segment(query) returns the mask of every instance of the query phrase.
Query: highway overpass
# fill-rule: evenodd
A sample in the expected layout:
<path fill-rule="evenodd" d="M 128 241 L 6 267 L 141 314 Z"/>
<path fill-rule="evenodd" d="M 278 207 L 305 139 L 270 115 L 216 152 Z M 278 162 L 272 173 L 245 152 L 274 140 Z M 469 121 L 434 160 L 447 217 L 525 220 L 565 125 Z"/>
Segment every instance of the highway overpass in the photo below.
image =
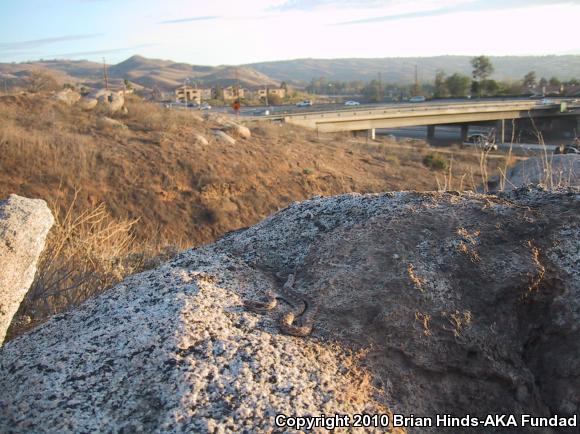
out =
<path fill-rule="evenodd" d="M 433 137 L 436 125 L 451 124 L 462 126 L 462 136 L 467 136 L 468 125 L 472 123 L 498 121 L 500 139 L 503 143 L 505 120 L 542 117 L 580 116 L 580 101 L 576 100 L 565 101 L 561 100 L 540 101 L 534 100 L 506 100 L 500 101 L 455 102 L 404 104 L 367 108 L 353 108 L 283 114 L 261 117 L 302 126 L 324 132 L 360 131 L 368 130 L 373 138 L 375 129 L 380 128 L 394 128 L 410 126 L 428 126 L 428 136 Z M 580 131 L 580 120 L 579 124 L 577 130 Z"/>

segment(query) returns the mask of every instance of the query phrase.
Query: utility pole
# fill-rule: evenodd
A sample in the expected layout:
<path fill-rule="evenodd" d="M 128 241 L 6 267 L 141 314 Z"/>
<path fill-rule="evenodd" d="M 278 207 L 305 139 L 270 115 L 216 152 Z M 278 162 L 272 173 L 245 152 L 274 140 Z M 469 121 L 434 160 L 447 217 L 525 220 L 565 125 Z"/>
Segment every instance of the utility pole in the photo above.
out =
<path fill-rule="evenodd" d="M 415 63 L 415 81 L 414 90 L 415 96 L 419 95 L 420 91 L 418 76 L 418 67 Z"/>
<path fill-rule="evenodd" d="M 109 89 L 108 84 L 108 80 L 106 66 L 106 62 L 104 56 L 103 59 L 103 71 L 104 77 L 105 89 L 107 90 Z"/>
<path fill-rule="evenodd" d="M 382 78 L 382 74 L 379 70 L 378 75 L 378 79 L 379 83 L 378 94 L 377 102 L 382 102 L 383 98 L 383 87 Z"/>

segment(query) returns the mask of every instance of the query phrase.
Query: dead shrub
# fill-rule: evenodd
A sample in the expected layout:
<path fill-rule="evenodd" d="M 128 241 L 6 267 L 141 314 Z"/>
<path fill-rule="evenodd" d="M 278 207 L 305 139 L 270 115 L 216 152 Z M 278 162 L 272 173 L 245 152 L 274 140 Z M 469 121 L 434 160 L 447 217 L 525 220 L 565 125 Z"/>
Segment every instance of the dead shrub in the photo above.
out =
<path fill-rule="evenodd" d="M 78 190 L 68 206 L 62 206 L 57 200 L 50 205 L 55 219 L 55 224 L 48 236 L 45 248 L 39 262 L 35 279 L 17 315 L 17 319 L 11 329 L 9 336 L 13 337 L 44 321 L 53 315 L 64 311 L 102 292 L 127 276 L 141 269 L 145 258 L 134 251 L 134 236 L 131 230 L 138 220 L 113 220 L 103 204 L 83 211 L 77 210 L 76 203 Z"/>

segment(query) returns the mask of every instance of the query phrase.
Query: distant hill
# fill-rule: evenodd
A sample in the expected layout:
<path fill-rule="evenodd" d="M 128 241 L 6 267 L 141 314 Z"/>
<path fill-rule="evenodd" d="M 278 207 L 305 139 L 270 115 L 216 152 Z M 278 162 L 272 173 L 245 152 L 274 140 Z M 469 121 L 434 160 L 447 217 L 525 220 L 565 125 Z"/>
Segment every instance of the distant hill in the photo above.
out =
<path fill-rule="evenodd" d="M 162 90 L 169 91 L 182 84 L 188 79 L 192 84 L 229 86 L 239 81 L 242 86 L 251 87 L 266 85 L 278 85 L 278 82 L 258 71 L 246 66 L 203 66 L 178 63 L 169 60 L 151 59 L 136 55 L 115 65 L 108 66 L 108 75 L 112 82 L 122 83 L 122 79 L 127 79 L 142 86 L 149 88 L 157 87 Z M 0 79 L 16 84 L 33 69 L 39 69 L 49 71 L 62 83 L 95 85 L 102 83 L 103 69 L 103 64 L 87 61 L 52 60 L 44 61 L 10 64 L 0 64 Z"/>
<path fill-rule="evenodd" d="M 437 70 L 444 70 L 448 75 L 456 72 L 471 75 L 470 56 L 449 56 L 406 58 L 348 59 L 300 59 L 259 63 L 237 66 L 206 66 L 175 62 L 170 60 L 152 59 L 136 55 L 120 63 L 108 66 L 108 74 L 112 83 L 121 84 L 124 78 L 141 86 L 169 91 L 182 84 L 188 79 L 192 83 L 204 86 L 222 85 L 227 86 L 239 81 L 242 86 L 253 87 L 268 85 L 279 85 L 281 81 L 297 85 L 305 85 L 314 78 L 325 77 L 329 79 L 349 81 L 357 80 L 368 81 L 377 78 L 380 71 L 383 82 L 402 83 L 412 83 L 416 64 L 420 81 L 433 81 Z M 82 60 L 49 60 L 21 63 L 0 63 L 0 81 L 6 80 L 8 85 L 17 84 L 34 68 L 52 72 L 60 83 L 83 84 L 91 86 L 100 86 L 102 82 L 103 66 L 99 63 Z M 566 55 L 562 56 L 508 56 L 491 58 L 495 68 L 494 79 L 520 79 L 531 70 L 535 71 L 538 78 L 556 76 L 561 79 L 580 78 L 580 55 Z"/>
<path fill-rule="evenodd" d="M 472 69 L 470 64 L 471 56 L 438 56 L 436 57 L 379 58 L 366 59 L 362 58 L 340 59 L 299 59 L 282 61 L 255 63 L 246 65 L 277 80 L 295 83 L 307 83 L 314 78 L 325 77 L 329 79 L 345 81 L 358 80 L 368 81 L 377 78 L 380 71 L 385 82 L 409 83 L 414 80 L 414 69 L 417 64 L 419 81 L 433 81 L 437 70 L 442 70 L 449 74 L 457 72 L 470 75 Z M 513 56 L 491 57 L 495 70 L 493 78 L 498 79 L 520 79 L 530 71 L 535 71 L 538 78 L 556 76 L 561 79 L 580 78 L 580 55 L 565 55 L 561 56 Z"/>

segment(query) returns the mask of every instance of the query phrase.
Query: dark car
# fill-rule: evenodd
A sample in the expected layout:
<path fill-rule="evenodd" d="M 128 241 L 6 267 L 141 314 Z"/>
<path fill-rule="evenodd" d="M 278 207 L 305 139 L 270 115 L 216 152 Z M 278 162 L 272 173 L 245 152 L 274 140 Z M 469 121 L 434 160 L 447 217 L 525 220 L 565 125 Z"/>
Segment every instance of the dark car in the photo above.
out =
<path fill-rule="evenodd" d="M 558 146 L 554 151 L 554 154 L 580 154 L 580 144 L 576 143 L 571 143 L 573 144 L 562 145 Z"/>
<path fill-rule="evenodd" d="M 485 150 L 497 150 L 498 146 L 495 142 L 495 138 L 491 135 L 479 133 L 473 134 L 468 137 L 466 142 L 474 144 L 481 147 Z"/>

